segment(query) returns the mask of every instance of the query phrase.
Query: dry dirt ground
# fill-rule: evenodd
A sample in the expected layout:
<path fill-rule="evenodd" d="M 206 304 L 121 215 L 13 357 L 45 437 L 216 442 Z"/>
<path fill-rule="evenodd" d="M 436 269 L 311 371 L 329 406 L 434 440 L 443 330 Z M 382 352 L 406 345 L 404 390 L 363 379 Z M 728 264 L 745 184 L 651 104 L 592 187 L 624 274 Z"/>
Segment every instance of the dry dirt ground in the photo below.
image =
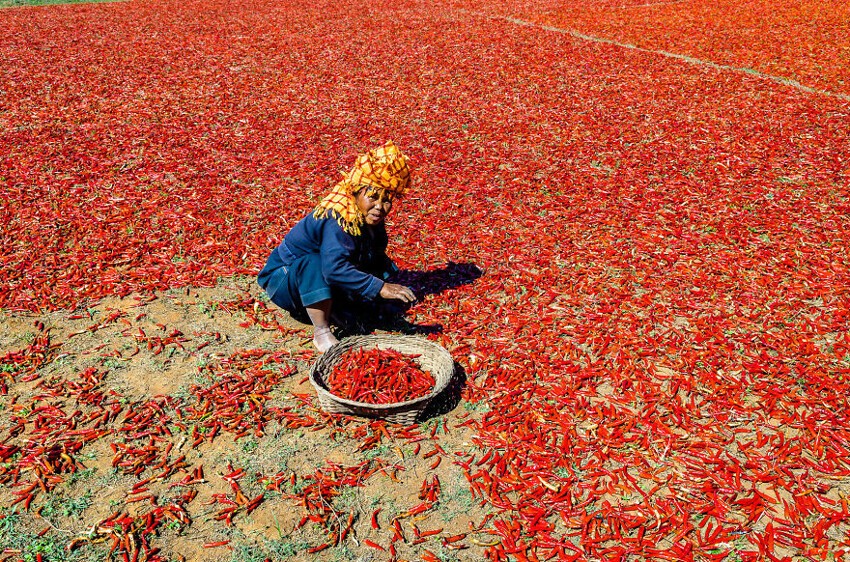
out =
<path fill-rule="evenodd" d="M 174 290 L 151 296 L 104 300 L 83 309 L 40 314 L 0 313 L 0 527 L 0 560 L 157 560 L 251 561 L 276 560 L 389 560 L 391 544 L 399 560 L 427 558 L 426 550 L 442 560 L 480 560 L 492 538 L 487 532 L 491 507 L 472 496 L 462 467 L 454 461 L 477 452 L 463 423 L 483 407 L 461 401 L 458 386 L 414 427 L 406 428 L 322 413 L 306 373 L 316 358 L 309 328 L 268 303 L 251 279 L 223 279 L 217 287 Z"/>

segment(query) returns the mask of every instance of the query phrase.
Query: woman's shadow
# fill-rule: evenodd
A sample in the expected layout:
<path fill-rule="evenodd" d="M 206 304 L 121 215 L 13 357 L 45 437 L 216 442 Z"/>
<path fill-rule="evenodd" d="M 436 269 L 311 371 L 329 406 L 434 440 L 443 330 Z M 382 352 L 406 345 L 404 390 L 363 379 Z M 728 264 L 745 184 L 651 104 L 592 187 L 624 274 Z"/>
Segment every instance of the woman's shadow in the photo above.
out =
<path fill-rule="evenodd" d="M 415 324 L 408 321 L 405 315 L 411 305 L 405 305 L 390 301 L 384 301 L 375 306 L 355 306 L 341 313 L 337 319 L 341 329 L 341 336 L 370 334 L 377 330 L 422 335 L 443 332 L 443 326 L 439 324 Z M 483 271 L 472 262 L 458 263 L 449 261 L 444 268 L 426 271 L 402 270 L 393 276 L 389 281 L 410 287 L 419 301 L 430 295 L 438 294 L 447 290 L 472 283 L 482 275 Z"/>
<path fill-rule="evenodd" d="M 446 290 L 469 284 L 480 278 L 483 272 L 480 268 L 473 263 L 459 263 L 448 261 L 445 267 L 436 270 L 424 271 L 403 270 L 396 275 L 394 282 L 409 286 L 420 299 L 426 296 L 440 293 Z"/>

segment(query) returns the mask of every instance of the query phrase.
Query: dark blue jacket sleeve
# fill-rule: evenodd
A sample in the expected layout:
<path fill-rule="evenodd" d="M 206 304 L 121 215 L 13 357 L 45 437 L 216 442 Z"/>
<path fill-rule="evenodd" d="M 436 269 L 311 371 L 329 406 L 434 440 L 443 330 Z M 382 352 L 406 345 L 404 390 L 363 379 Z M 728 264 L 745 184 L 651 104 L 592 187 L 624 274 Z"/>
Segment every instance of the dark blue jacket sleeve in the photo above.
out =
<path fill-rule="evenodd" d="M 382 280 L 370 274 L 357 269 L 351 261 L 356 248 L 353 238 L 342 230 L 335 220 L 324 220 L 321 245 L 322 270 L 324 278 L 329 285 L 340 287 L 348 292 L 360 295 L 367 300 L 373 300 L 378 296 L 384 284 Z"/>

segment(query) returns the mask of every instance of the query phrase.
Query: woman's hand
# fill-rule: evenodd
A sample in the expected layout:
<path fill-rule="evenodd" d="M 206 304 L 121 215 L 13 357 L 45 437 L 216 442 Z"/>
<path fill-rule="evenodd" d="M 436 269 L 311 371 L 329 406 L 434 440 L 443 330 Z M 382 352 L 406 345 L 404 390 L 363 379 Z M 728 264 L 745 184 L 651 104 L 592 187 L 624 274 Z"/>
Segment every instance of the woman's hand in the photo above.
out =
<path fill-rule="evenodd" d="M 390 283 L 385 283 L 379 293 L 381 297 L 388 299 L 399 300 L 406 303 L 411 303 L 416 300 L 416 296 L 410 288 L 402 285 Z"/>

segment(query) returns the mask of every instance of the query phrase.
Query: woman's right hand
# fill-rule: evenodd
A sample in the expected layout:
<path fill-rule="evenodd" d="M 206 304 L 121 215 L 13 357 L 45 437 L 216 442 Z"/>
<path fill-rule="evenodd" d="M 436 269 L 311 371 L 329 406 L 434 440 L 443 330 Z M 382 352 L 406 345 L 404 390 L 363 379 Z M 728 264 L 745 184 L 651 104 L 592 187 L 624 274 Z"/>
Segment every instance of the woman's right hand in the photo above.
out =
<path fill-rule="evenodd" d="M 416 296 L 410 288 L 402 285 L 390 283 L 385 283 L 379 293 L 382 298 L 386 299 L 399 300 L 406 303 L 411 303 L 416 301 Z"/>

